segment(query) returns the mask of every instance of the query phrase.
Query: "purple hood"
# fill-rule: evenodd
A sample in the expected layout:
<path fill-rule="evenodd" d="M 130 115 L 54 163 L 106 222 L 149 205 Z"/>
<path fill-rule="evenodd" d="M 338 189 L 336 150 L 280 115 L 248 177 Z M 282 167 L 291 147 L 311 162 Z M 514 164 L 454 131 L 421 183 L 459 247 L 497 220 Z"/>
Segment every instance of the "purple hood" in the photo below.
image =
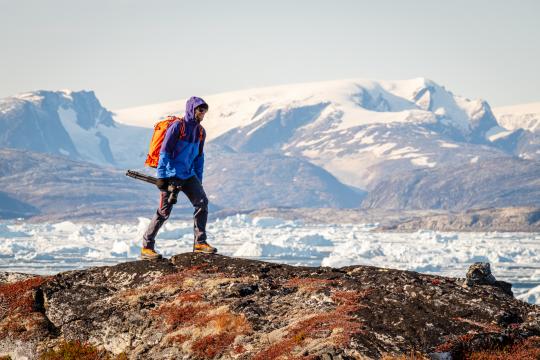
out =
<path fill-rule="evenodd" d="M 191 122 L 195 121 L 195 115 L 194 117 L 195 109 L 195 108 L 201 105 L 205 104 L 208 106 L 206 102 L 201 98 L 193 96 L 187 100 L 186 105 L 184 118 L 187 122 Z"/>

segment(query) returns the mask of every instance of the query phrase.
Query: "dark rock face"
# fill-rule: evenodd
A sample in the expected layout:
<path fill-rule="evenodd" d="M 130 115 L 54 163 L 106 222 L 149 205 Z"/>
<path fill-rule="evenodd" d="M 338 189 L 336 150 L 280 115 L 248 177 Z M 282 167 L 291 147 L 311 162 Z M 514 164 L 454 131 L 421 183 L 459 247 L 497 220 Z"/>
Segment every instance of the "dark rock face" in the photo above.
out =
<path fill-rule="evenodd" d="M 511 290 L 511 284 L 503 281 L 497 281 L 491 272 L 490 263 L 478 262 L 471 265 L 466 275 L 466 280 L 464 284 L 467 286 L 484 285 L 491 285 L 496 286 L 500 288 L 506 293 L 511 296 L 513 296 L 513 292 Z"/>
<path fill-rule="evenodd" d="M 362 203 L 363 208 L 409 209 L 443 209 L 455 211 L 462 211 L 475 208 L 487 208 L 527 206 L 534 207 L 540 202 L 540 162 L 515 158 L 502 157 L 493 159 L 480 160 L 476 163 L 465 163 L 455 166 L 405 172 L 378 183 Z"/>
<path fill-rule="evenodd" d="M 492 275 L 489 263 L 478 262 L 472 265 L 471 265 L 467 273 L 466 278 L 466 282 L 467 286 L 480 285 L 495 285 L 496 281 L 495 277 Z"/>
<path fill-rule="evenodd" d="M 110 127 L 114 126 L 112 114 L 101 106 L 93 91 L 82 91 L 69 93 L 48 91 L 38 91 L 17 97 L 0 99 L 0 107 L 4 110 L 0 114 L 0 147 L 17 148 L 59 155 L 68 153 L 70 158 L 80 160 L 80 155 L 70 136 L 62 124 L 58 113 L 58 109 L 73 109 L 77 114 L 77 124 L 86 130 L 100 124 Z M 105 143 L 108 154 L 110 150 Z"/>
<path fill-rule="evenodd" d="M 69 135 L 64 128 L 56 111 L 58 106 L 59 96 L 57 95 L 53 97 L 56 103 L 51 103 L 50 99 L 42 98 L 38 106 L 26 100 L 6 98 L 7 99 L 0 99 L 0 108 L 7 109 L 7 111 L 2 112 L 0 118 L 0 147 L 5 147 L 23 149 L 54 154 L 62 154 L 61 149 L 69 153 L 72 158 L 78 159 L 79 155 Z M 37 92 L 36 96 L 41 95 Z"/>
<path fill-rule="evenodd" d="M 7 219 L 32 216 L 37 214 L 40 212 L 36 208 L 29 204 L 20 201 L 12 197 L 5 193 L 0 191 L 0 219 Z"/>
<path fill-rule="evenodd" d="M 130 359 L 278 359 L 294 358 L 331 359 L 378 359 L 384 356 L 417 353 L 436 358 L 462 358 L 471 352 L 524 341 L 540 334 L 540 312 L 539 307 L 516 300 L 498 286 L 475 283 L 464 288 L 462 279 L 447 278 L 403 271 L 355 265 L 341 269 L 297 267 L 212 255 L 187 253 L 157 261 L 135 261 L 114 266 L 67 272 L 46 278 L 3 274 L 0 280 L 0 309 L 9 307 L 12 312 L 0 312 L 0 355 L 34 358 L 47 349 L 53 349 L 64 341 L 79 340 L 116 355 L 122 353 Z M 20 299 L 29 299 L 24 307 L 6 290 Z M 14 326 L 15 319 L 25 326 Z"/>
<path fill-rule="evenodd" d="M 136 215 L 148 216 L 155 211 L 156 201 L 156 190 L 151 185 L 128 178 L 124 175 L 124 171 L 83 162 L 72 161 L 65 157 L 12 149 L 0 149 L 0 189 L 0 217 L 6 218 L 17 216 L 35 216 L 36 221 L 40 219 L 69 218 L 73 220 L 80 218 L 108 219 L 112 217 L 134 219 Z"/>

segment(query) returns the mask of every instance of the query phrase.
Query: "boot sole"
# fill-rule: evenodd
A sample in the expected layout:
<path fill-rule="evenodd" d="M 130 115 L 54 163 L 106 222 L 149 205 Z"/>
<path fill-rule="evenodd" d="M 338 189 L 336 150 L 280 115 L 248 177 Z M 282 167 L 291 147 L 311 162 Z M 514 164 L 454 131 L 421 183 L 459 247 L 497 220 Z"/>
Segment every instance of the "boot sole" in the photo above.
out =
<path fill-rule="evenodd" d="M 217 250 L 213 251 L 197 250 L 193 250 L 193 252 L 198 253 L 202 253 L 213 254 L 217 253 Z"/>
<path fill-rule="evenodd" d="M 148 256 L 140 256 L 140 260 L 158 260 L 164 258 L 161 255 L 159 256 L 150 257 Z"/>

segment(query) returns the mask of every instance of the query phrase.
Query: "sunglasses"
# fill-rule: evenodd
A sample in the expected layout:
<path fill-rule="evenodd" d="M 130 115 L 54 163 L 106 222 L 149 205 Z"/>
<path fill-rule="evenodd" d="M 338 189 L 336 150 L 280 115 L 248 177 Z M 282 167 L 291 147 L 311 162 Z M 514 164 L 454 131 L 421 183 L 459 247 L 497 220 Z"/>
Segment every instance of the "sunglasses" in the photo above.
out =
<path fill-rule="evenodd" d="M 209 109 L 205 108 L 197 107 L 195 110 L 202 113 L 206 113 L 208 110 Z"/>

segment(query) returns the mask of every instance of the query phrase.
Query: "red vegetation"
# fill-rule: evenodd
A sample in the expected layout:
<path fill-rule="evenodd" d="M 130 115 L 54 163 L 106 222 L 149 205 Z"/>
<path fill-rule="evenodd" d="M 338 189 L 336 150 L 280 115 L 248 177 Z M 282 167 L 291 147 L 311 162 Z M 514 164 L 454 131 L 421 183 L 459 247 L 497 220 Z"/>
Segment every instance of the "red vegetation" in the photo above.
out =
<path fill-rule="evenodd" d="M 238 345 L 236 346 L 235 346 L 233 351 L 234 351 L 235 354 L 242 354 L 246 352 L 247 351 L 243 345 Z"/>
<path fill-rule="evenodd" d="M 517 359 L 522 360 L 535 360 L 540 359 L 540 337 L 532 337 L 522 342 L 496 350 L 490 350 L 470 353 L 464 357 L 468 360 L 513 360 Z"/>
<path fill-rule="evenodd" d="M 91 345 L 82 343 L 78 341 L 70 341 L 61 343 L 58 350 L 51 350 L 46 352 L 41 355 L 40 360 L 63 360 L 70 359 L 85 360 L 96 360 L 109 359 L 109 358 L 104 351 L 100 351 Z"/>
<path fill-rule="evenodd" d="M 209 309 L 209 304 L 194 303 L 196 304 L 176 304 L 163 304 L 157 309 L 151 312 L 154 315 L 161 316 L 165 322 L 170 328 L 174 328 L 179 325 L 188 325 L 194 323 L 197 319 L 200 313 Z"/>
<path fill-rule="evenodd" d="M 224 353 L 227 349 L 234 341 L 236 334 L 232 333 L 225 332 L 217 334 L 213 335 L 209 335 L 195 341 L 192 346 L 192 350 L 196 356 L 207 359 L 208 358 L 213 358 L 220 355 Z"/>
<path fill-rule="evenodd" d="M 475 336 L 477 334 L 466 334 L 460 336 L 456 339 L 451 340 L 437 346 L 436 348 L 436 352 L 449 352 L 456 348 L 456 347 L 465 345 L 469 343 Z"/>
<path fill-rule="evenodd" d="M 406 355 L 405 354 L 401 355 L 389 355 L 387 354 L 382 356 L 381 360 L 428 360 L 429 358 L 418 352 L 412 350 L 411 349 L 410 354 Z"/>
<path fill-rule="evenodd" d="M 332 298 L 338 305 L 333 311 L 317 314 L 297 323 L 288 330 L 287 334 L 287 338 L 273 344 L 266 349 L 255 355 L 254 360 L 271 360 L 286 354 L 290 357 L 292 356 L 291 352 L 296 346 L 300 346 L 306 339 L 324 339 L 329 337 L 336 328 L 341 330 L 335 337 L 336 345 L 345 347 L 350 341 L 351 336 L 362 333 L 362 323 L 350 314 L 360 309 L 361 305 L 358 303 L 369 291 L 337 291 L 332 294 Z"/>
<path fill-rule="evenodd" d="M 202 291 L 195 291 L 191 292 L 182 293 L 176 298 L 182 302 L 197 302 L 202 301 L 204 297 Z"/>
<path fill-rule="evenodd" d="M 204 266 L 195 266 L 182 270 L 178 272 L 166 275 L 159 278 L 154 282 L 154 286 L 160 287 L 170 285 L 181 285 L 186 278 L 191 277 L 195 275 L 200 272 L 200 270 L 204 268 Z"/>
<path fill-rule="evenodd" d="M 45 277 L 34 277 L 32 278 L 12 283 L 4 284 L 0 285 L 0 318 L 5 316 L 7 313 L 20 312 L 26 312 L 28 313 L 33 311 L 34 302 L 33 295 L 33 290 L 49 279 Z"/>
<path fill-rule="evenodd" d="M 0 339 L 7 337 L 9 335 L 19 338 L 26 338 L 30 336 L 33 330 L 39 329 L 44 322 L 44 316 L 35 310 L 35 289 L 49 279 L 49 277 L 34 277 L 27 279 L 12 283 L 4 284 L 0 285 Z"/>
<path fill-rule="evenodd" d="M 168 340 L 172 343 L 175 343 L 180 345 L 182 344 L 189 339 L 190 339 L 190 336 L 182 334 L 180 334 L 178 335 L 173 336 Z"/>
<path fill-rule="evenodd" d="M 212 324 L 215 328 L 215 333 L 206 336 L 195 341 L 192 346 L 192 350 L 198 357 L 205 358 L 212 358 L 222 354 L 228 350 L 229 346 L 233 344 L 236 336 L 247 333 L 251 331 L 251 327 L 244 315 L 238 315 L 228 312 L 205 316 L 201 316 L 196 322 L 197 325 L 202 326 Z M 237 347 L 233 349 L 236 353 Z"/>

